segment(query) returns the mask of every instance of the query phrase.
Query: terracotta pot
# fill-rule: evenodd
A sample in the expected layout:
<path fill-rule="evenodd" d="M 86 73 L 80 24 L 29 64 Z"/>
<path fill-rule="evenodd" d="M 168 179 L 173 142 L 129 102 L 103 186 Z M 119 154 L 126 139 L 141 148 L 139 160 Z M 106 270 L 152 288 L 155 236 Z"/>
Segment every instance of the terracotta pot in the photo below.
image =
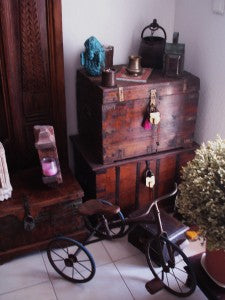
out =
<path fill-rule="evenodd" d="M 216 250 L 210 251 L 207 249 L 206 248 L 205 263 L 205 268 L 209 275 L 219 283 L 217 284 L 221 284 L 221 286 L 225 286 L 225 251 L 223 250 Z"/>

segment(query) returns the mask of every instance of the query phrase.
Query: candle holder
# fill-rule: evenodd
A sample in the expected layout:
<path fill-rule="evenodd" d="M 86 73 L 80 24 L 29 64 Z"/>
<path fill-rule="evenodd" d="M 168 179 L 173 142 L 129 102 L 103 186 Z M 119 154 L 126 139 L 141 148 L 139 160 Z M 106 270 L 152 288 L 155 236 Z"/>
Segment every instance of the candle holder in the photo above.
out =
<path fill-rule="evenodd" d="M 53 127 L 48 125 L 43 125 L 45 126 L 34 126 L 35 144 L 35 146 L 38 151 L 39 158 L 42 170 L 42 179 L 45 184 L 62 183 L 62 177 L 60 167 L 57 150 L 55 138 L 54 129 Z"/>
<path fill-rule="evenodd" d="M 55 159 L 51 157 L 44 157 L 43 159 L 42 157 L 41 163 L 42 171 L 43 175 L 48 177 L 53 176 L 55 176 L 57 173 L 58 172 L 57 163 Z"/>
<path fill-rule="evenodd" d="M 101 83 L 103 87 L 114 87 L 116 86 L 115 73 L 115 69 L 104 69 L 102 72 L 102 83 Z"/>

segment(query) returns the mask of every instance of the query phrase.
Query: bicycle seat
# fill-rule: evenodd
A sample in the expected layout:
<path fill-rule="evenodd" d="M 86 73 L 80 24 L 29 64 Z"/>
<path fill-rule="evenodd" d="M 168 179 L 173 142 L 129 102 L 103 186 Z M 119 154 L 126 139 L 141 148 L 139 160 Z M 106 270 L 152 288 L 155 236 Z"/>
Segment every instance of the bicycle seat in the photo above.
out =
<path fill-rule="evenodd" d="M 92 199 L 85 202 L 78 208 L 78 212 L 82 215 L 93 216 L 91 215 L 98 214 L 113 215 L 117 214 L 120 210 L 120 207 L 115 205 L 111 205 L 105 204 L 95 199 Z"/>

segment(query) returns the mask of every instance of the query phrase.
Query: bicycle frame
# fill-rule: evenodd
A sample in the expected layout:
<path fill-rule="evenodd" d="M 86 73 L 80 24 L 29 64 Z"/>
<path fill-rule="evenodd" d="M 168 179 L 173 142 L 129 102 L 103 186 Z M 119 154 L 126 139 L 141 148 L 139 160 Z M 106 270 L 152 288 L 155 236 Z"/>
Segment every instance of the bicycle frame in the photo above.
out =
<path fill-rule="evenodd" d="M 175 187 L 173 191 L 172 192 L 165 195 L 156 199 L 150 204 L 145 212 L 139 216 L 135 217 L 127 217 L 122 221 L 120 220 L 112 221 L 114 227 L 118 227 L 122 225 L 126 225 L 130 226 L 118 237 L 123 237 L 128 233 L 132 231 L 137 225 L 141 223 L 152 224 L 156 224 L 157 228 L 157 232 L 156 236 L 159 236 L 163 234 L 166 235 L 166 233 L 163 229 L 160 215 L 160 211 L 157 203 L 173 196 L 177 193 L 177 185 L 175 182 Z M 91 241 L 90 240 L 95 234 L 98 229 L 102 224 L 98 224 L 94 230 L 90 234 L 86 240 L 83 244 L 85 245 L 99 241 L 103 239 L 104 238 L 97 238 Z M 108 227 L 108 224 L 106 219 L 103 214 L 103 216 L 101 216 L 105 229 L 107 233 L 107 239 L 111 239 L 110 235 L 110 231 Z M 149 213 L 153 210 L 153 219 L 150 219 Z"/>

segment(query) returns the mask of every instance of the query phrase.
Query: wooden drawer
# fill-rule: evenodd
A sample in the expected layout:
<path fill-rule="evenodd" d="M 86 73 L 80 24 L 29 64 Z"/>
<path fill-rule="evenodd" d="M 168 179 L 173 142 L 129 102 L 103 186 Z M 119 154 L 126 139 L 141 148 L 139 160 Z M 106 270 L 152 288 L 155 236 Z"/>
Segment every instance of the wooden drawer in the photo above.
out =
<path fill-rule="evenodd" d="M 154 70 L 147 83 L 140 83 L 117 81 L 117 87 L 113 88 L 105 88 L 101 86 L 101 77 L 89 77 L 83 70 L 79 70 L 77 74 L 77 99 L 78 127 L 80 136 L 86 141 L 87 147 L 91 147 L 95 154 L 95 161 L 98 163 L 108 164 L 119 160 L 175 149 L 181 147 L 189 147 L 192 145 L 195 127 L 200 83 L 198 78 L 191 74 L 186 72 L 182 78 L 168 78 L 162 75 L 161 71 Z M 156 90 L 157 97 L 156 104 L 161 116 L 161 122 L 157 125 L 152 125 L 151 130 L 145 130 L 142 126 L 143 119 L 149 103 L 151 90 Z"/>
<path fill-rule="evenodd" d="M 71 139 L 73 144 L 75 167 L 75 174 L 84 191 L 85 199 L 96 198 L 102 198 L 119 205 L 123 211 L 129 212 L 142 207 L 149 203 L 149 189 L 146 187 L 143 179 L 146 171 L 147 164 L 156 176 L 155 197 L 158 197 L 172 191 L 175 181 L 179 183 L 180 171 L 181 167 L 194 157 L 194 152 L 196 148 L 196 144 L 193 144 L 189 149 L 180 149 L 163 152 L 145 156 L 142 156 L 112 163 L 108 165 L 103 165 L 94 163 L 92 151 L 87 149 L 78 136 L 73 136 Z M 163 203 L 166 205 L 173 205 L 172 201 L 170 204 Z"/>

